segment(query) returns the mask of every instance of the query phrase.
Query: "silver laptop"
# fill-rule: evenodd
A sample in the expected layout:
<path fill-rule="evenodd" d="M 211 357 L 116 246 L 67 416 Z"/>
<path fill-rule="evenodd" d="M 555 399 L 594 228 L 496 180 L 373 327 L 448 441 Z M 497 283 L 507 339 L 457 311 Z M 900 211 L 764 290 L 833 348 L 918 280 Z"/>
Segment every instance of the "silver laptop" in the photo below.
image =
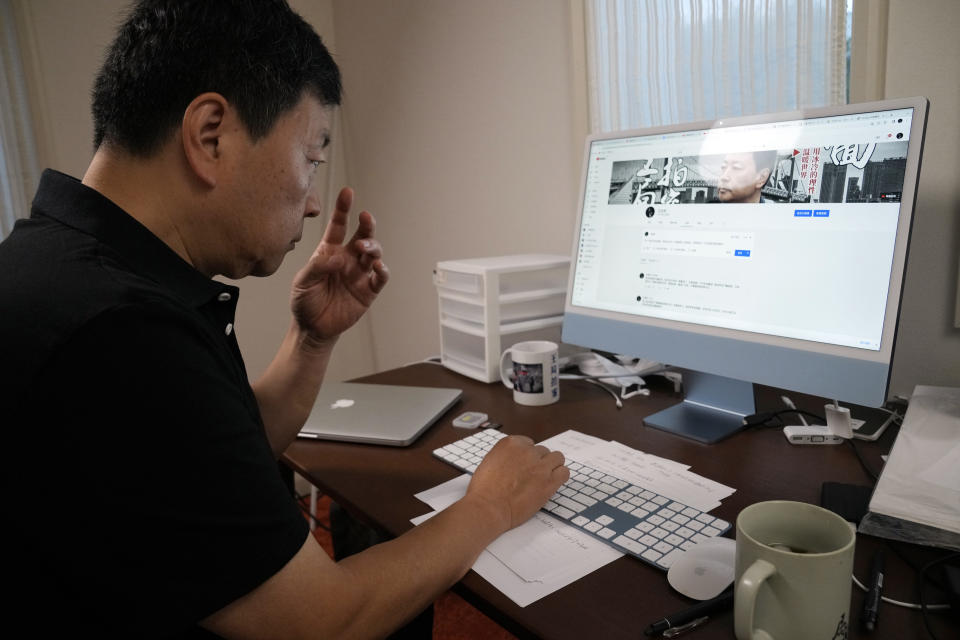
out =
<path fill-rule="evenodd" d="M 400 446 L 409 445 L 455 403 L 463 395 L 460 389 L 354 383 L 327 383 L 322 386 L 310 415 L 299 433 L 299 437 Z"/>

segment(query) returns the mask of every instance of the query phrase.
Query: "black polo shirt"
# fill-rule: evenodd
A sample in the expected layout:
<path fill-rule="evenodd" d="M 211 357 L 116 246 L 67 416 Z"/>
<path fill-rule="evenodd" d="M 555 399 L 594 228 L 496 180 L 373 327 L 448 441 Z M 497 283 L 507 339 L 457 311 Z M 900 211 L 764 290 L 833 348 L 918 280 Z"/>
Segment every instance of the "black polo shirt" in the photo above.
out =
<path fill-rule="evenodd" d="M 0 248 L 0 408 L 3 436 L 1 501 L 4 581 L 15 596 L 2 598 L 4 627 L 29 629 L 32 636 L 187 637 L 199 633 L 196 622 L 250 591 L 281 569 L 302 546 L 309 529 L 280 477 L 240 355 L 233 326 L 238 289 L 203 276 L 118 206 L 73 178 L 48 170 L 42 178 L 30 219 L 20 220 Z"/>

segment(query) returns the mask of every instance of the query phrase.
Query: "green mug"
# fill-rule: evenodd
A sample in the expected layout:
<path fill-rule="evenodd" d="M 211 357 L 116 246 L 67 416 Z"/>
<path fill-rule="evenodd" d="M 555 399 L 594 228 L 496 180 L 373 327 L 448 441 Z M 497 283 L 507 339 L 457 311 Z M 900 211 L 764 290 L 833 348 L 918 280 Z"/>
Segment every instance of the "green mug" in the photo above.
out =
<path fill-rule="evenodd" d="M 845 640 L 848 636 L 855 535 L 854 527 L 837 514 L 812 504 L 788 501 L 769 501 L 754 504 L 742 510 L 736 521 L 735 593 L 734 602 L 735 633 L 738 640 Z"/>

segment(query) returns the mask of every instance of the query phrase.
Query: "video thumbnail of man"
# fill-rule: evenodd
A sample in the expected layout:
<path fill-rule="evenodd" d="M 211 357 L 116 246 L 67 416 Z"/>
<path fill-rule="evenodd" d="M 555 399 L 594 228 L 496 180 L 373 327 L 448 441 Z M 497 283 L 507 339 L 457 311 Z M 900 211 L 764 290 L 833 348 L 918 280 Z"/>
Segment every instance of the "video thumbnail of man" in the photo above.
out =
<path fill-rule="evenodd" d="M 899 202 L 902 195 L 908 142 L 899 140 L 889 142 L 741 152 L 711 155 L 660 157 L 613 162 L 608 205 L 632 205 L 718 203 L 854 203 Z"/>

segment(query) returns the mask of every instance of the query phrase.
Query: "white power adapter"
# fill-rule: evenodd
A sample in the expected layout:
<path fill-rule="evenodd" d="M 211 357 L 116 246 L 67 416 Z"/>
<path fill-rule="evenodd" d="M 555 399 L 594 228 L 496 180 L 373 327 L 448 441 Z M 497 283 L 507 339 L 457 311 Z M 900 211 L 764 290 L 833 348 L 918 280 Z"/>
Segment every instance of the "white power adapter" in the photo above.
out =
<path fill-rule="evenodd" d="M 824 406 L 827 428 L 830 433 L 845 439 L 853 438 L 853 427 L 850 409 L 846 407 L 842 407 L 837 403 L 832 404 L 827 404 Z"/>
<path fill-rule="evenodd" d="M 827 445 L 844 443 L 844 438 L 830 432 L 829 427 L 802 425 L 791 425 L 783 427 L 783 432 L 788 441 L 793 444 Z"/>

